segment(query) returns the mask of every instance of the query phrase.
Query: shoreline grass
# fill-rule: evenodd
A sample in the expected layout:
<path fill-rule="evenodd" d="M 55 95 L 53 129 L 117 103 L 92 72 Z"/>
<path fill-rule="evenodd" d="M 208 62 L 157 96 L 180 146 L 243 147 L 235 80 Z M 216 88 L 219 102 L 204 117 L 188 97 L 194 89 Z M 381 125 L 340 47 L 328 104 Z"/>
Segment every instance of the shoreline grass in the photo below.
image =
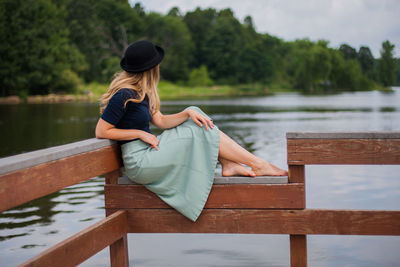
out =
<path fill-rule="evenodd" d="M 227 97 L 252 96 L 267 96 L 279 93 L 298 93 L 308 95 L 317 95 L 336 94 L 346 92 L 356 92 L 347 90 L 332 90 L 312 92 L 309 93 L 291 88 L 286 84 L 274 83 L 269 85 L 255 84 L 231 85 L 192 86 L 177 84 L 166 81 L 160 81 L 158 88 L 159 97 L 163 101 L 172 100 L 222 98 Z M 69 94 L 58 94 L 40 95 L 20 97 L 16 96 L 0 97 L 0 104 L 36 103 L 53 103 L 76 102 L 98 102 L 100 96 L 108 90 L 108 84 L 93 82 L 79 86 L 75 93 Z M 376 90 L 384 92 L 393 92 L 392 88 L 376 87 L 375 88 L 362 91 L 369 91 Z"/>

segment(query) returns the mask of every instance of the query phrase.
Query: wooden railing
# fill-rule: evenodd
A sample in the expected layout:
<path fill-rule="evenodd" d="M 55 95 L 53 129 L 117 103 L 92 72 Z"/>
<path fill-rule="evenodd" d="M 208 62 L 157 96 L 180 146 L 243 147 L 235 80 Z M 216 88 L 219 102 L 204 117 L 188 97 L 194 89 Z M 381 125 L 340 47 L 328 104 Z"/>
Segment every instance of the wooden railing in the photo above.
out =
<path fill-rule="evenodd" d="M 93 139 L 2 159 L 0 165 L 0 212 L 68 186 L 101 174 L 106 174 L 105 203 L 107 218 L 38 255 L 20 266 L 36 266 L 77 265 L 107 246 L 110 246 L 111 266 L 128 266 L 127 233 L 230 233 L 289 234 L 291 266 L 307 266 L 307 234 L 357 235 L 400 235 L 400 211 L 338 210 L 306 209 L 305 196 L 305 164 L 400 164 L 400 133 L 395 133 L 287 133 L 287 144 L 289 177 L 274 178 L 270 177 L 248 178 L 216 178 L 205 208 L 198 220 L 194 223 L 169 207 L 155 195 L 140 185 L 130 183 L 120 172 L 122 165 L 118 146 L 111 141 Z"/>

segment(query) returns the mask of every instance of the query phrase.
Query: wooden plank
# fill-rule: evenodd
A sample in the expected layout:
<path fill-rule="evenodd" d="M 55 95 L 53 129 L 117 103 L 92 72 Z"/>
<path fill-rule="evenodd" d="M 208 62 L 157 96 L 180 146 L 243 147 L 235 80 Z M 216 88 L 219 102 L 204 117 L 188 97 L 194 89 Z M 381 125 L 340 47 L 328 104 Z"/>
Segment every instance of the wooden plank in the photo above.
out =
<path fill-rule="evenodd" d="M 307 265 L 307 236 L 305 235 L 290 235 L 290 259 L 291 267 L 306 267 Z"/>
<path fill-rule="evenodd" d="M 80 154 L 28 168 L 0 176 L 0 212 L 19 205 L 29 201 L 57 191 L 63 188 L 83 181 L 91 178 L 120 168 L 122 164 L 120 161 L 120 153 L 118 145 L 113 145 L 85 153 Z"/>
<path fill-rule="evenodd" d="M 283 234 L 306 235 L 310 234 L 333 235 L 400 235 L 400 211 L 343 210 L 318 210 L 314 209 L 296 210 L 236 209 L 205 209 L 195 223 L 186 218 L 173 209 L 128 209 L 128 231 L 132 233 L 237 233 L 260 234 Z"/>
<path fill-rule="evenodd" d="M 400 164 L 400 139 L 322 139 L 287 139 L 287 157 L 289 165 L 326 164 Z"/>
<path fill-rule="evenodd" d="M 303 165 L 289 165 L 289 183 L 300 183 L 305 184 L 305 166 Z"/>
<path fill-rule="evenodd" d="M 400 139 L 400 131 L 390 132 L 374 132 L 368 131 L 366 132 L 286 132 L 286 139 Z"/>
<path fill-rule="evenodd" d="M 236 176 L 224 177 L 220 176 L 216 176 L 215 175 L 213 184 L 287 184 L 288 182 L 288 176 L 264 176 L 250 177 Z M 118 178 L 118 184 L 128 184 L 126 185 L 138 184 L 130 180 L 127 176 L 123 176 Z"/>
<path fill-rule="evenodd" d="M 117 212 L 71 237 L 48 249 L 37 256 L 19 266 L 28 266 L 32 267 L 37 266 L 75 266 L 81 263 L 104 248 L 125 236 L 127 232 L 127 217 L 125 211 L 117 211 Z"/>
<path fill-rule="evenodd" d="M 264 184 L 222 184 L 213 186 L 204 208 L 249 208 L 272 209 L 282 208 L 285 209 L 297 209 L 304 208 L 305 204 L 304 191 L 304 184 L 262 185 Z M 105 192 L 105 209 L 156 208 L 171 208 L 156 195 L 141 185 L 105 185 L 104 194 Z"/>
<path fill-rule="evenodd" d="M 9 157 L 1 158 L 0 163 L 0 175 L 31 167 L 53 161 L 83 153 L 89 152 L 95 150 L 116 144 L 117 142 L 106 139 L 98 139 L 94 138 L 86 140 L 67 144 L 25 153 Z"/>
<path fill-rule="evenodd" d="M 105 178 L 106 184 L 118 184 L 118 180 L 121 175 L 121 169 L 116 169 L 118 170 L 115 170 L 105 174 Z"/>
<path fill-rule="evenodd" d="M 125 234 L 122 238 L 110 245 L 110 259 L 111 267 L 128 267 L 129 265 L 128 244 L 127 239 L 127 235 Z"/>
<path fill-rule="evenodd" d="M 306 207 L 306 200 L 305 183 L 305 166 L 303 165 L 289 165 L 288 169 L 289 173 L 289 182 L 290 184 L 294 183 L 298 183 L 302 184 L 304 189 L 301 196 L 297 196 L 300 198 L 297 200 L 299 204 L 298 208 L 302 208 L 305 209 Z"/>

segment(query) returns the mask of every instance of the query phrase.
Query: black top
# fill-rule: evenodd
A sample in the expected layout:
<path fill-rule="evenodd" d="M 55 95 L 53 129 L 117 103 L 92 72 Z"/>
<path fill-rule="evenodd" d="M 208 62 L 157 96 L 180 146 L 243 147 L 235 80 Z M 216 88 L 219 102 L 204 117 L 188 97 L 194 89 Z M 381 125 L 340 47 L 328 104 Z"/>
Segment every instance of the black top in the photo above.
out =
<path fill-rule="evenodd" d="M 149 126 L 149 122 L 151 121 L 151 115 L 149 111 L 149 104 L 147 94 L 142 102 L 138 103 L 133 102 L 129 101 L 124 109 L 124 104 L 126 100 L 132 98 L 136 98 L 137 94 L 134 90 L 130 89 L 124 88 L 115 93 L 110 100 L 106 108 L 101 116 L 102 119 L 119 129 L 136 129 L 145 131 L 151 133 Z M 123 144 L 131 141 L 136 139 L 131 139 L 133 140 L 118 141 L 119 144 Z"/>

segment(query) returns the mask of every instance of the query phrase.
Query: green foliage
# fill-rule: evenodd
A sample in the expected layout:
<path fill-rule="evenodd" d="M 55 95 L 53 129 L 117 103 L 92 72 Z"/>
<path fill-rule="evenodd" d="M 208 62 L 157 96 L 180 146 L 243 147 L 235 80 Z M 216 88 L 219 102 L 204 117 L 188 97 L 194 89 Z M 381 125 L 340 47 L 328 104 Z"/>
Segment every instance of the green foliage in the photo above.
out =
<path fill-rule="evenodd" d="M 85 69 L 86 64 L 82 55 L 69 41 L 68 36 L 69 32 L 63 20 L 65 13 L 63 9 L 60 9 L 50 1 L 42 0 L 4 0 L 0 2 L 0 53 L 1 57 L 0 64 L 0 84 L 2 95 L 19 94 L 20 91 L 28 92 L 28 94 L 43 94 L 58 90 L 62 90 L 67 85 L 63 83 L 63 78 L 66 70 L 70 73 L 79 73 Z M 74 90 L 75 86 L 69 89 Z"/>
<path fill-rule="evenodd" d="M 209 86 L 213 84 L 213 81 L 210 79 L 207 68 L 207 67 L 203 65 L 199 68 L 193 69 L 190 74 L 189 77 L 188 84 L 191 86 Z"/>
<path fill-rule="evenodd" d="M 378 62 L 378 71 L 379 79 L 384 86 L 390 86 L 395 84 L 395 78 L 396 60 L 393 55 L 394 48 L 395 46 L 388 41 L 386 41 L 382 43 L 382 48 L 380 52 L 381 56 L 381 57 Z"/>
<path fill-rule="evenodd" d="M 22 96 L 55 92 L 75 92 L 77 87 L 81 92 L 84 84 L 88 84 L 96 90 L 106 90 L 98 84 L 109 83 L 114 73 L 120 70 L 119 62 L 127 46 L 134 41 L 145 39 L 152 41 L 165 49 L 167 55 L 161 65 L 161 76 L 164 84 L 168 81 L 181 84 L 182 94 L 187 95 L 188 88 L 183 85 L 204 89 L 213 84 L 231 84 L 221 91 L 230 93 L 235 87 L 236 93 L 260 93 L 266 88 L 276 91 L 283 89 L 296 89 L 309 93 L 337 90 L 363 90 L 400 83 L 400 63 L 393 56 L 394 45 L 387 41 L 383 43 L 380 60 L 374 59 L 369 47 L 361 46 L 358 51 L 347 44 L 343 44 L 337 49 L 331 48 L 326 40 L 312 41 L 305 39 L 287 42 L 271 35 L 257 33 L 252 18 L 248 15 L 241 23 L 235 16 L 231 9 L 216 10 L 212 8 L 205 9 L 197 8 L 184 14 L 175 6 L 165 15 L 152 12 L 146 12 L 139 2 L 131 6 L 127 0 L 14 0 L 0 0 L 0 83 L 2 95 L 18 94 Z"/>
<path fill-rule="evenodd" d="M 398 85 L 399 87 L 400 83 L 400 58 L 397 58 L 396 63 L 396 69 L 395 73 L 396 79 L 396 85 Z"/>
<path fill-rule="evenodd" d="M 339 50 L 343 55 L 346 60 L 350 60 L 358 58 L 357 57 L 357 50 L 352 47 L 346 44 L 342 44 L 339 49 Z"/>
<path fill-rule="evenodd" d="M 145 30 L 149 39 L 163 47 L 167 55 L 161 65 L 161 74 L 164 79 L 171 81 L 186 81 L 189 74 L 189 62 L 191 61 L 192 51 L 194 46 L 188 29 L 184 22 L 180 18 L 173 16 L 162 16 L 156 13 L 150 13 L 146 18 L 146 24 L 147 26 Z"/>
<path fill-rule="evenodd" d="M 370 79 L 374 78 L 374 74 L 375 60 L 369 48 L 364 46 L 361 46 L 359 50 L 357 56 L 359 62 L 362 69 L 363 73 L 367 75 L 367 77 L 372 78 Z"/>
<path fill-rule="evenodd" d="M 207 57 L 205 63 L 210 72 L 211 79 L 218 80 L 222 83 L 228 83 L 230 84 L 238 82 L 236 73 L 237 74 L 239 70 L 239 60 L 237 55 L 239 55 L 244 45 L 243 38 L 242 25 L 234 18 L 231 10 L 228 9 L 220 11 L 214 23 L 206 40 L 205 53 Z"/>

